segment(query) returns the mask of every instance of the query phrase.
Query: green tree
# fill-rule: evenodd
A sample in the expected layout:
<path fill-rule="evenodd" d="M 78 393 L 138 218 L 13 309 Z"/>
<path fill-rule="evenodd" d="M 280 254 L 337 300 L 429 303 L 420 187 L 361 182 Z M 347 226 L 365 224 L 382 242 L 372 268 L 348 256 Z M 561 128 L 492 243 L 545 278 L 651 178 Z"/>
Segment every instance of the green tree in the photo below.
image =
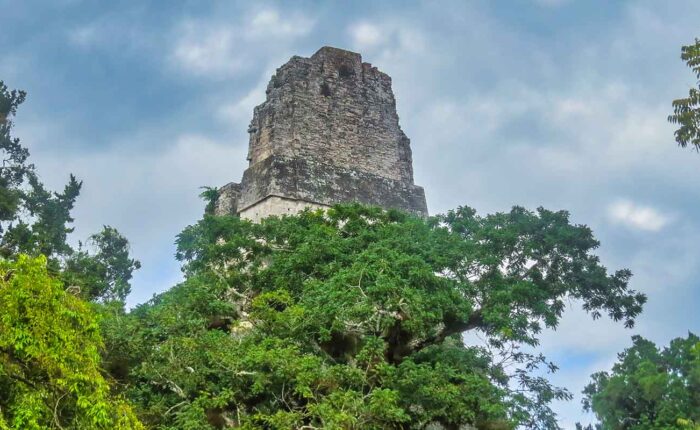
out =
<path fill-rule="evenodd" d="M 16 112 L 17 107 L 25 100 L 26 92 L 14 90 L 9 91 L 4 82 L 0 81 L 0 152 L 2 156 L 2 166 L 0 170 L 0 222 L 6 222 L 14 219 L 18 211 L 21 195 L 19 188 L 32 166 L 25 164 L 29 155 L 27 148 L 22 147 L 18 139 L 11 136 L 12 120 Z"/>
<path fill-rule="evenodd" d="M 605 313 L 631 327 L 646 297 L 628 289 L 629 270 L 608 273 L 591 251 L 599 245 L 586 226 L 570 225 L 567 212 L 529 211 L 516 207 L 512 211 L 481 217 L 467 207 L 425 221 L 403 213 L 353 205 L 340 205 L 326 211 L 306 211 L 296 216 L 267 218 L 258 225 L 238 218 L 205 215 L 203 220 L 179 234 L 177 258 L 183 261 L 186 281 L 128 314 L 112 320 L 105 332 L 111 360 L 146 422 L 156 428 L 318 428 L 341 429 L 424 428 L 431 423 L 450 429 L 466 423 L 482 428 L 558 428 L 549 405 L 552 400 L 570 398 L 569 393 L 550 385 L 537 369 L 556 370 L 541 355 L 524 353 L 522 345 L 536 346 L 539 331 L 556 326 L 569 299 L 578 299 L 595 318 Z M 460 337 L 466 331 L 478 331 L 489 343 L 485 346 L 466 346 Z"/>
<path fill-rule="evenodd" d="M 49 270 L 61 278 L 70 286 L 80 287 L 83 297 L 89 300 L 108 301 L 115 300 L 123 302 L 130 291 L 130 281 L 133 271 L 140 268 L 140 263 L 129 255 L 129 243 L 115 228 L 105 226 L 102 232 L 90 236 L 87 249 L 80 248 L 77 252 L 68 244 L 68 236 L 74 229 L 71 225 L 74 221 L 71 214 L 83 183 L 70 174 L 68 182 L 61 193 L 48 191 L 41 182 L 33 165 L 28 164 L 29 151 L 22 146 L 19 139 L 11 136 L 12 121 L 19 105 L 25 100 L 26 94 L 21 91 L 9 91 L 4 83 L 0 80 L 0 151 L 3 157 L 3 165 L 0 171 L 0 257 L 10 259 L 22 254 L 47 256 Z"/>
<path fill-rule="evenodd" d="M 17 216 L 15 224 L 9 226 L 3 238 L 7 255 L 15 255 L 22 253 L 47 256 L 54 272 L 59 270 L 61 259 L 71 254 L 74 250 L 67 242 L 68 234 L 72 233 L 75 228 L 68 226 L 75 220 L 71 217 L 71 213 L 83 183 L 71 175 L 62 193 L 48 191 L 39 180 L 35 173 L 31 172 L 28 176 L 29 190 L 22 190 L 22 207 L 28 215 L 26 219 L 21 216 Z"/>
<path fill-rule="evenodd" d="M 61 283 L 48 274 L 45 257 L 32 258 L 21 254 L 16 262 L 0 262 L 0 384 L 0 429 L 36 430 L 49 428 L 64 429 L 135 429 L 143 428 L 126 402 L 112 395 L 108 384 L 100 373 L 100 350 L 102 343 L 95 316 L 87 303 L 64 291 Z"/>
<path fill-rule="evenodd" d="M 205 214 L 214 215 L 216 204 L 219 198 L 219 190 L 215 187 L 209 187 L 205 186 L 199 196 L 206 201 Z"/>
<path fill-rule="evenodd" d="M 101 232 L 90 237 L 87 244 L 92 248 L 92 252 L 82 247 L 67 258 L 64 271 L 62 277 L 67 285 L 78 287 L 82 297 L 88 300 L 105 302 L 114 301 L 124 302 L 131 290 L 130 281 L 134 271 L 140 268 L 140 262 L 130 257 L 129 241 L 114 228 L 109 226 L 105 226 Z"/>
<path fill-rule="evenodd" d="M 697 150 L 700 150 L 700 40 L 696 39 L 694 44 L 682 47 L 681 52 L 681 58 L 692 70 L 698 80 L 696 84 L 698 88 L 694 87 L 690 89 L 687 97 L 678 99 L 673 101 L 673 107 L 674 113 L 668 117 L 668 121 L 679 126 L 675 133 L 675 140 L 681 147 L 685 147 L 690 144 Z"/>
<path fill-rule="evenodd" d="M 19 139 L 11 135 L 14 117 L 18 107 L 26 99 L 26 92 L 14 90 L 10 91 L 4 83 L 0 80 L 0 151 L 3 161 L 0 173 L 0 235 L 0 256 L 7 258 L 22 253 L 47 256 L 53 269 L 57 271 L 60 259 L 73 251 L 66 241 L 72 228 L 68 226 L 73 220 L 70 213 L 79 194 L 82 183 L 71 175 L 63 193 L 49 192 L 41 183 L 32 164 L 28 164 L 29 151 L 21 143 Z"/>
<path fill-rule="evenodd" d="M 85 429 L 102 428 L 137 429 L 142 427 L 127 404 L 110 393 L 110 388 L 100 371 L 102 344 L 94 311 L 108 315 L 123 314 L 123 301 L 130 288 L 129 282 L 132 273 L 140 264 L 129 257 L 128 243 L 115 229 L 108 227 L 90 239 L 94 254 L 81 249 L 76 253 L 68 243 L 68 236 L 73 230 L 71 213 L 82 184 L 72 174 L 62 193 L 48 191 L 40 181 L 33 165 L 28 164 L 29 151 L 23 147 L 18 139 L 11 136 L 13 117 L 26 95 L 21 91 L 9 91 L 4 83 L 0 82 L 0 149 L 3 159 L 0 175 L 0 429 Z M 118 301 L 101 306 L 92 305 L 73 295 L 79 291 L 89 301 Z"/>
<path fill-rule="evenodd" d="M 692 429 L 700 419 L 700 338 L 693 334 L 688 334 L 687 338 L 677 338 L 671 341 L 670 345 L 660 350 L 654 343 L 639 336 L 632 337 L 633 345 L 618 355 L 618 361 L 613 367 L 611 372 L 600 372 L 592 375 L 592 381 L 584 390 L 584 409 L 595 413 L 603 430 Z"/>

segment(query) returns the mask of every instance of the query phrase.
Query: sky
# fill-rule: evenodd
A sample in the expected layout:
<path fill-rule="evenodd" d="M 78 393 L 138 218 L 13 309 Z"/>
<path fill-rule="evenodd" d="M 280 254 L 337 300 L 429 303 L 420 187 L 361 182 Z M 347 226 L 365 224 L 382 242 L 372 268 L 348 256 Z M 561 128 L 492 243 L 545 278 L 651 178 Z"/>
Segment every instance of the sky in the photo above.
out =
<path fill-rule="evenodd" d="M 630 286 L 648 295 L 649 302 L 633 330 L 604 318 L 594 321 L 573 301 L 557 330 L 543 333 L 540 349 L 561 368 L 550 380 L 569 389 L 576 398 L 553 405 L 564 429 L 593 418 L 581 411 L 580 393 L 592 372 L 608 369 L 636 333 L 664 345 L 672 338 L 700 332 L 700 154 L 676 146 L 668 117 L 673 99 L 685 96 L 696 80 L 680 59 L 680 47 L 700 35 L 700 3 L 696 1 L 602 1 L 574 0 L 322 2 L 222 1 L 19 1 L 0 0 L 0 80 L 29 94 L 18 112 L 14 134 L 29 148 L 44 184 L 60 190 L 71 172 L 85 182 L 75 212 L 74 244 L 109 224 L 129 238 L 133 253 L 144 265 L 134 276 L 130 307 L 178 283 L 182 276 L 174 256 L 176 234 L 202 216 L 201 186 L 217 186 L 239 180 L 246 165 L 247 126 L 273 72 L 293 55 L 309 56 L 324 45 L 352 50 L 392 77 L 401 126 L 411 140 L 416 184 L 424 186 L 431 214 L 468 204 L 482 214 L 507 210 L 514 205 L 570 210 L 572 222 L 589 225 L 602 243 L 597 253 L 609 269 L 630 268 L 635 275 Z"/>

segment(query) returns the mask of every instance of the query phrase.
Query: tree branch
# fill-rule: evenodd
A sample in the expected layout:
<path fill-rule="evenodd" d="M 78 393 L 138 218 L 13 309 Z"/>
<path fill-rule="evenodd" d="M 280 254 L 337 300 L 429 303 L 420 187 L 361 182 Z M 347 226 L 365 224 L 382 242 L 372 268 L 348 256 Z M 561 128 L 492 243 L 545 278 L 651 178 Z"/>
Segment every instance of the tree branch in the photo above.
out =
<path fill-rule="evenodd" d="M 426 339 L 421 341 L 415 349 L 417 351 L 433 344 L 441 343 L 449 336 L 474 329 L 483 325 L 484 321 L 481 309 L 474 311 L 466 321 L 458 321 L 446 322 L 444 328 L 435 335 Z"/>
<path fill-rule="evenodd" d="M 429 346 L 442 343 L 447 337 L 483 326 L 484 323 L 482 311 L 480 309 L 473 312 L 466 321 L 446 321 L 444 326 L 439 332 L 432 336 L 414 343 L 405 337 L 405 333 L 401 333 L 400 325 L 397 325 L 397 330 L 389 336 L 389 349 L 387 352 L 387 358 L 392 362 L 396 363 L 401 362 L 404 358 Z"/>

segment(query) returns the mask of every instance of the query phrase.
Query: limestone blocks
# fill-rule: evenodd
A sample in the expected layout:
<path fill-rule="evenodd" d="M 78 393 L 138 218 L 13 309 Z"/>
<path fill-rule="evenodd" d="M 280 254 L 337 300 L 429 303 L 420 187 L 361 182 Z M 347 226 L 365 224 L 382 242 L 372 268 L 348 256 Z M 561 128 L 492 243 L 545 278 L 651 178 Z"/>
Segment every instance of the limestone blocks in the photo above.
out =
<path fill-rule="evenodd" d="M 356 201 L 388 208 L 398 208 L 423 216 L 428 215 L 423 188 L 414 184 L 410 141 L 400 128 L 390 77 L 362 60 L 360 54 L 325 46 L 309 58 L 295 56 L 277 70 L 267 87 L 265 102 L 255 108 L 248 132 L 250 137 L 248 156 L 249 166 L 244 173 L 240 184 L 230 183 L 221 188 L 216 208 L 216 214 L 238 214 L 243 217 L 257 220 L 265 216 L 296 212 L 306 206 L 321 207 L 343 202 Z"/>

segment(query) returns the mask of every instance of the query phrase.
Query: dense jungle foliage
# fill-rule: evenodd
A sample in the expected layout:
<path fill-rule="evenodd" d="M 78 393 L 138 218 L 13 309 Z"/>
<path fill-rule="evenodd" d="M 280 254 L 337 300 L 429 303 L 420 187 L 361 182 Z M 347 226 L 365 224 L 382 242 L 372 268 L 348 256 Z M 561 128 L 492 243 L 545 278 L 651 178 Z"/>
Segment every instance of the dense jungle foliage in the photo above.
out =
<path fill-rule="evenodd" d="M 609 429 L 642 430 L 681 429 L 691 430 L 700 427 L 700 405 L 700 338 L 691 333 L 685 338 L 677 338 L 671 341 L 668 347 L 660 349 L 652 342 L 639 336 L 633 336 L 633 345 L 618 355 L 618 361 L 609 372 L 599 372 L 593 375 L 591 383 L 584 390 L 584 408 L 595 413 L 601 424 L 598 428 Z"/>
<path fill-rule="evenodd" d="M 0 152 L 3 158 L 0 173 L 0 429 L 138 429 L 142 427 L 129 404 L 110 387 L 111 377 L 104 372 L 103 361 L 104 346 L 99 327 L 99 314 L 123 313 L 123 301 L 130 290 L 129 281 L 139 262 L 129 257 L 128 241 L 114 228 L 108 227 L 89 238 L 87 246 L 74 250 L 67 241 L 72 229 L 71 211 L 80 192 L 81 182 L 71 175 L 62 193 L 48 191 L 39 180 L 35 167 L 28 162 L 29 152 L 11 133 L 16 108 L 25 100 L 25 92 L 11 90 L 0 80 Z"/>
<path fill-rule="evenodd" d="M 541 328 L 556 326 L 568 298 L 576 298 L 594 315 L 606 314 L 631 326 L 645 298 L 626 287 L 630 273 L 624 270 L 609 275 L 590 251 L 598 245 L 588 228 L 570 224 L 566 212 L 514 210 L 481 218 L 467 207 L 425 221 L 403 213 L 353 205 L 339 205 L 327 211 L 306 211 L 297 216 L 265 219 L 259 225 L 234 217 L 208 216 L 179 235 L 177 257 L 184 262 L 185 282 L 106 325 L 108 367 L 140 411 L 145 424 L 160 428 L 329 428 L 346 429 L 425 428 L 430 424 L 452 429 L 468 423 L 480 428 L 556 428 L 556 420 L 548 405 L 551 400 L 570 397 L 566 391 L 551 386 L 535 369 L 553 370 L 554 365 L 521 349 L 522 345 L 535 346 Z M 476 330 L 488 341 L 484 346 L 466 346 L 461 339 L 462 332 Z"/>

